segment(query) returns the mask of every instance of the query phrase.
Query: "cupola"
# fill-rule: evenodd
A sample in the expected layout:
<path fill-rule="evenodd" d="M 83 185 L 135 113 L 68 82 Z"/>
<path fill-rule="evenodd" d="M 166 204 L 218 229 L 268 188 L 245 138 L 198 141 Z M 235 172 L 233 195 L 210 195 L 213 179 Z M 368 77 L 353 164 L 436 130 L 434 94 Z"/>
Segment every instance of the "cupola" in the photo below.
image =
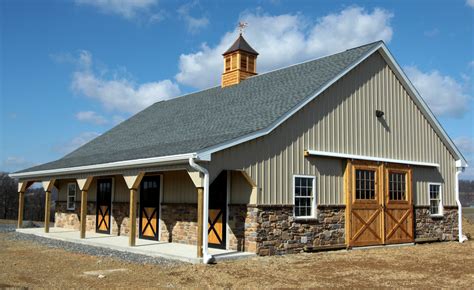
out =
<path fill-rule="evenodd" d="M 221 87 L 226 87 L 238 84 L 243 80 L 256 74 L 256 59 L 258 54 L 247 42 L 242 35 L 242 32 L 237 39 L 227 51 L 223 53 L 224 61 L 224 71 L 222 75 Z"/>

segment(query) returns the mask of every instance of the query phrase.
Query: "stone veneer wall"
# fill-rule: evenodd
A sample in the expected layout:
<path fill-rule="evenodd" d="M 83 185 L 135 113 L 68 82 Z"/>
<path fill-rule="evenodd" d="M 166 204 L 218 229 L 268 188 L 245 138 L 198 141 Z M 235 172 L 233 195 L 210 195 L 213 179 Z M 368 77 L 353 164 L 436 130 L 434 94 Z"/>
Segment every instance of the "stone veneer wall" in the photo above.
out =
<path fill-rule="evenodd" d="M 430 217 L 429 207 L 415 207 L 415 218 L 416 222 L 415 227 L 415 238 L 436 238 L 440 240 L 456 240 L 458 237 L 458 210 L 454 207 L 444 208 L 443 213 L 443 217 Z"/>
<path fill-rule="evenodd" d="M 170 204 L 161 204 L 161 217 L 162 221 L 161 226 L 161 241 L 165 241 L 195 245 L 197 244 L 197 204 L 186 204 L 170 203 Z"/>
<path fill-rule="evenodd" d="M 231 250 L 251 252 L 256 253 L 257 245 L 257 230 L 258 226 L 257 219 L 257 214 L 258 210 L 255 206 L 239 205 L 229 205 L 228 224 L 229 224 L 228 241 L 229 249 Z"/>
<path fill-rule="evenodd" d="M 67 210 L 67 205 L 65 201 L 56 201 L 55 218 L 55 227 L 69 228 L 71 229 L 80 230 L 80 210 L 81 204 L 80 202 L 76 202 L 74 210 Z M 111 221 L 112 225 L 111 230 L 111 235 L 121 235 L 128 236 L 130 230 L 129 223 L 129 203 L 125 202 L 114 202 L 112 206 L 112 217 Z M 90 231 L 95 232 L 96 228 L 96 206 L 95 202 L 88 202 L 87 207 L 87 212 L 86 231 Z M 138 219 L 137 217 L 137 237 L 138 235 Z"/>
<path fill-rule="evenodd" d="M 342 245 L 345 243 L 345 206 L 322 206 L 318 207 L 317 218 L 305 219 L 297 219 L 293 217 L 293 205 L 284 205 L 282 206 L 258 206 L 256 214 L 257 224 L 256 251 L 258 255 L 269 255 L 295 253 L 301 252 L 305 246 Z"/>
<path fill-rule="evenodd" d="M 76 201 L 74 210 L 68 210 L 66 201 L 56 201 L 55 210 L 55 227 L 58 227 L 71 229 L 80 230 L 80 219 L 81 203 Z M 95 202 L 87 202 L 87 210 L 86 231 L 95 231 L 96 215 L 96 209 Z"/>

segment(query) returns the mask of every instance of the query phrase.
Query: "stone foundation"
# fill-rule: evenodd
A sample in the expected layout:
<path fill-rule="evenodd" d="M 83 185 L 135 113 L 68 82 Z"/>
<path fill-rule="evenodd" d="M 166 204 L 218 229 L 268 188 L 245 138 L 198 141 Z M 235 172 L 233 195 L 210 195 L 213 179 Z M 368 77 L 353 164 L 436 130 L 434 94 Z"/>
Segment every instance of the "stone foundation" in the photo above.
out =
<path fill-rule="evenodd" d="M 456 240 L 458 237 L 458 212 L 457 208 L 444 208 L 442 217 L 431 217 L 428 208 L 418 207 L 415 210 L 415 238 L 435 238 L 443 241 L 448 240 Z"/>
<path fill-rule="evenodd" d="M 260 255 L 269 255 L 295 253 L 301 252 L 305 246 L 315 246 L 345 244 L 345 206 L 327 206 L 318 208 L 317 218 L 305 219 L 296 219 L 293 215 L 293 205 L 286 206 L 258 206 L 256 214 L 257 216 L 257 225 L 256 252 Z"/>

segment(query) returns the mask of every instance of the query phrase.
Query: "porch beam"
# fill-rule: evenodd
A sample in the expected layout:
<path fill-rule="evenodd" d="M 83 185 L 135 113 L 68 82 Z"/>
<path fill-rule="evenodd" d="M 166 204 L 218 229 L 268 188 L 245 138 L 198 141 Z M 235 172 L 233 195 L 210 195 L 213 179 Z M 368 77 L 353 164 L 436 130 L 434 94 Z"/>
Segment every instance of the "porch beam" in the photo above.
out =
<path fill-rule="evenodd" d="M 86 228 L 87 212 L 87 205 L 88 191 L 91 184 L 93 180 L 93 176 L 89 176 L 85 178 L 81 178 L 76 180 L 79 188 L 81 191 L 81 198 L 80 229 L 80 237 L 81 239 L 85 239 Z"/>
<path fill-rule="evenodd" d="M 141 182 L 146 172 L 140 172 L 136 175 L 122 175 L 130 191 L 130 206 L 129 215 L 130 225 L 129 242 L 129 246 L 132 247 L 136 245 L 137 222 L 136 219 L 137 212 L 136 208 L 137 202 L 137 192 Z"/>
<path fill-rule="evenodd" d="M 47 181 L 42 181 L 42 185 L 44 190 L 45 190 L 45 205 L 44 226 L 44 231 L 45 233 L 49 233 L 50 214 L 51 196 L 51 192 L 54 186 L 55 180 L 56 179 L 52 179 Z"/>
<path fill-rule="evenodd" d="M 18 215 L 17 228 L 22 228 L 23 223 L 24 209 L 24 197 L 25 193 L 30 186 L 35 182 L 32 181 L 23 181 L 18 183 L 19 202 Z"/>

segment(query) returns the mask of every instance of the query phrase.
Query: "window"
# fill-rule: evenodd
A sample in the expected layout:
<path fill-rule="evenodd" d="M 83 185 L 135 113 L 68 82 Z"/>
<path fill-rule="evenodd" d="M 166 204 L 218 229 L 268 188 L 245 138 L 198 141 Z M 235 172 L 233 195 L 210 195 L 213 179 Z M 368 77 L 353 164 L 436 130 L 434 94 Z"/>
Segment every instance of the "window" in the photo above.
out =
<path fill-rule="evenodd" d="M 439 184 L 429 184 L 429 192 L 430 210 L 430 214 L 433 215 L 443 215 L 442 211 L 443 207 L 442 208 L 441 189 L 441 185 Z"/>
<path fill-rule="evenodd" d="M 389 199 L 393 201 L 405 201 L 406 199 L 406 175 L 405 173 L 395 172 L 389 172 Z"/>
<path fill-rule="evenodd" d="M 314 217 L 316 203 L 315 202 L 315 177 L 298 176 L 294 176 L 294 213 L 295 217 Z"/>
<path fill-rule="evenodd" d="M 67 209 L 70 210 L 74 210 L 75 208 L 76 190 L 76 184 L 74 183 L 69 183 L 67 189 Z"/>
<path fill-rule="evenodd" d="M 375 200 L 376 185 L 375 182 L 376 173 L 375 170 L 367 170 L 357 169 L 355 172 L 355 177 L 356 185 L 355 192 L 356 196 L 355 196 L 357 200 Z"/>

